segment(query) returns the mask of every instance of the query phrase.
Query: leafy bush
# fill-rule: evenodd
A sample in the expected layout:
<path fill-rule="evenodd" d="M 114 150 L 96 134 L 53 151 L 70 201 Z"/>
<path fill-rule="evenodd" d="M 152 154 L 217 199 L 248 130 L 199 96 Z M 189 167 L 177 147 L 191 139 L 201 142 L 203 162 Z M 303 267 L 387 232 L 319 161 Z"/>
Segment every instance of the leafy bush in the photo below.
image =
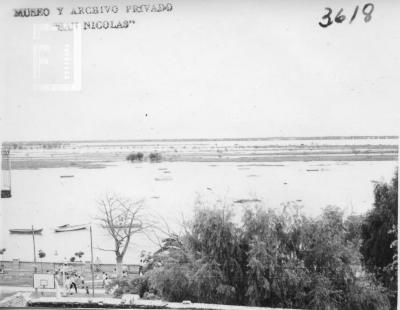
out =
<path fill-rule="evenodd" d="M 143 153 L 139 152 L 134 152 L 130 154 L 126 157 L 126 160 L 133 162 L 134 161 L 142 161 L 144 157 Z"/>
<path fill-rule="evenodd" d="M 378 284 L 376 284 L 371 280 L 369 281 L 356 281 L 350 288 L 346 305 L 345 310 L 388 310 L 390 307 L 390 302 L 388 297 L 383 287 Z"/>
<path fill-rule="evenodd" d="M 149 288 L 148 278 L 143 276 L 139 276 L 139 277 L 132 279 L 130 283 L 132 287 L 132 292 L 135 294 L 139 294 L 140 297 L 143 297 L 145 293 L 146 292 L 150 289 Z"/>
<path fill-rule="evenodd" d="M 149 160 L 152 162 L 160 162 L 162 160 L 162 156 L 161 153 L 155 152 L 153 152 L 149 154 Z"/>
<path fill-rule="evenodd" d="M 193 299 L 191 284 L 190 274 L 187 269 L 183 266 L 181 267 L 176 265 L 163 268 L 157 268 L 151 271 L 149 277 L 149 281 L 151 284 L 149 290 L 156 294 L 160 294 L 165 298 L 170 301 L 175 301 L 179 302 L 183 300 L 189 300 Z"/>
<path fill-rule="evenodd" d="M 84 252 L 83 251 L 79 251 L 74 254 L 74 255 L 80 259 L 81 259 L 84 254 Z"/>
<path fill-rule="evenodd" d="M 40 249 L 38 253 L 39 257 L 40 259 L 41 257 L 41 259 L 45 257 L 46 255 L 47 254 L 43 251 L 41 250 Z"/>
<path fill-rule="evenodd" d="M 114 281 L 113 279 L 111 286 L 117 286 L 117 287 L 114 291 L 114 297 L 120 298 L 123 294 L 129 293 L 132 293 L 132 289 L 127 279 L 115 279 Z"/>
<path fill-rule="evenodd" d="M 330 279 L 326 277 L 321 275 L 317 275 L 315 279 L 315 284 L 314 282 L 313 288 L 310 293 L 311 298 L 310 305 L 313 309 L 323 310 L 326 309 L 338 309 L 340 305 L 343 301 L 343 295 L 341 291 L 335 288 L 334 284 Z"/>
<path fill-rule="evenodd" d="M 116 297 L 120 297 L 124 294 L 139 294 L 140 297 L 143 297 L 144 293 L 148 291 L 148 281 L 146 277 L 141 276 L 131 280 L 125 279 L 114 279 L 111 286 L 117 286 L 117 288 L 114 292 L 114 296 Z"/>

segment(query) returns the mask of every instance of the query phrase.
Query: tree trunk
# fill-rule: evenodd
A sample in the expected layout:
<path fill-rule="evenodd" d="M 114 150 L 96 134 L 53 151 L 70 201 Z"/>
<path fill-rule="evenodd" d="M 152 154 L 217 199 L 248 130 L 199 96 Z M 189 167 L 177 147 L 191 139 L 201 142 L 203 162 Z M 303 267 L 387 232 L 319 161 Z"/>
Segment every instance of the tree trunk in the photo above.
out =
<path fill-rule="evenodd" d="M 123 256 L 121 255 L 117 255 L 116 258 L 116 272 L 117 278 L 123 277 L 122 276 L 122 272 Z"/>

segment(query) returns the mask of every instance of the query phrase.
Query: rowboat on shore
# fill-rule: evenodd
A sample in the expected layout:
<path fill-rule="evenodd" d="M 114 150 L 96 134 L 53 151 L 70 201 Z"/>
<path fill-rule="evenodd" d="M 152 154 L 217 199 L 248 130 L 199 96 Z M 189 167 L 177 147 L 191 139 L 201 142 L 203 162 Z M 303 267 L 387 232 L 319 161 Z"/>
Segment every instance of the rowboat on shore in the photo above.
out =
<path fill-rule="evenodd" d="M 9 229 L 9 232 L 12 234 L 41 234 L 43 229 L 42 228 L 40 229 Z"/>
<path fill-rule="evenodd" d="M 64 224 L 66 225 L 57 226 L 59 227 L 55 228 L 55 232 L 66 232 L 73 231 L 82 230 L 87 228 L 88 224 L 74 225 Z"/>

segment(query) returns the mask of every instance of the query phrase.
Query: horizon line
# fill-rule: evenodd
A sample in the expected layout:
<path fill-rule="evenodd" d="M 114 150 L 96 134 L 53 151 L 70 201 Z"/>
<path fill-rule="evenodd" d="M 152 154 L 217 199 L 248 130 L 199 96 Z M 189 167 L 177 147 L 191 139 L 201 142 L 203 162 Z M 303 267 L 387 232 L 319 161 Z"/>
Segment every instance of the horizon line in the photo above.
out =
<path fill-rule="evenodd" d="M 56 140 L 24 140 L 2 141 L 2 144 L 23 143 L 78 143 L 101 142 L 167 142 L 190 141 L 263 141 L 286 140 L 333 140 L 356 139 L 397 139 L 400 137 L 396 135 L 348 135 L 350 136 L 343 135 L 335 136 L 280 136 L 264 137 L 232 138 L 181 138 L 137 139 L 98 139 L 68 140 L 64 139 Z"/>

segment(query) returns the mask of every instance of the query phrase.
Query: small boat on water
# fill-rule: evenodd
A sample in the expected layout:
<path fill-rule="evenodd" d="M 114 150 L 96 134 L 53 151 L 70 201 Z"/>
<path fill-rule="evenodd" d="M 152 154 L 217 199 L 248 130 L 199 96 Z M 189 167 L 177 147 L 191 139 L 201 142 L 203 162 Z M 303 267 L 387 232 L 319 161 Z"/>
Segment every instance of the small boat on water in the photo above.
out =
<path fill-rule="evenodd" d="M 142 224 L 138 223 L 134 223 L 131 225 L 127 224 L 125 225 L 121 224 L 123 225 L 113 225 L 112 227 L 116 229 L 126 229 L 130 227 L 133 228 L 138 228 L 142 227 Z M 110 228 L 112 226 L 103 226 L 106 228 Z"/>
<path fill-rule="evenodd" d="M 87 228 L 88 224 L 84 224 L 76 225 L 64 224 L 66 225 L 57 226 L 59 227 L 55 228 L 55 232 L 64 232 L 73 231 L 82 230 Z"/>
<path fill-rule="evenodd" d="M 42 228 L 40 229 L 9 229 L 9 232 L 12 234 L 33 234 L 31 233 L 37 234 L 41 234 L 43 229 Z"/>

